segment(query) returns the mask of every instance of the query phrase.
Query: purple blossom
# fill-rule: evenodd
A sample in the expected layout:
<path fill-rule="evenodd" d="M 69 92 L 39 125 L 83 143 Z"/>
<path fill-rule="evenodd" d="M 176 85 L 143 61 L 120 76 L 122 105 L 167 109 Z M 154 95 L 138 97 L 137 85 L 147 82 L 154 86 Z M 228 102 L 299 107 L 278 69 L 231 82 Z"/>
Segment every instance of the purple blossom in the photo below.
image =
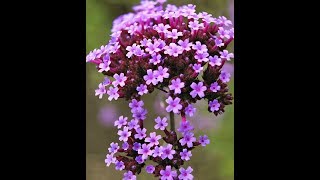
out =
<path fill-rule="evenodd" d="M 182 153 L 181 151 L 180 153 L 181 159 L 185 161 L 189 161 L 191 156 L 192 156 L 192 155 L 191 151 L 186 150 L 188 149 L 183 149 Z"/>
<path fill-rule="evenodd" d="M 157 145 L 155 146 L 159 145 L 159 140 L 161 139 L 161 135 L 156 135 L 156 132 L 151 132 L 149 137 L 145 138 L 145 142 L 149 142 L 148 146 L 149 145 L 151 147 Z"/>
<path fill-rule="evenodd" d="M 204 91 L 208 90 L 207 89 L 207 87 L 203 85 L 203 82 L 200 82 L 197 84 L 193 82 L 190 87 L 193 89 L 190 93 L 190 96 L 191 94 L 192 98 L 194 98 L 198 95 L 201 99 L 202 98 L 205 96 Z"/>
<path fill-rule="evenodd" d="M 153 153 L 153 155 L 151 156 L 156 157 L 161 157 L 163 153 L 162 150 L 163 152 L 163 147 L 162 146 L 158 147 L 160 146 L 155 146 Z"/>
<path fill-rule="evenodd" d="M 194 64 L 193 67 L 193 71 L 194 69 L 196 73 L 200 73 L 203 69 L 204 68 L 200 65 L 202 64 Z"/>
<path fill-rule="evenodd" d="M 140 155 L 135 158 L 135 159 L 138 164 L 140 164 L 144 163 L 144 158 L 143 160 L 142 155 Z"/>
<path fill-rule="evenodd" d="M 117 134 L 120 136 L 119 139 L 119 140 L 124 142 L 128 141 L 128 139 L 131 135 L 131 131 L 128 130 L 128 127 L 124 127 L 123 130 L 119 130 Z"/>
<path fill-rule="evenodd" d="M 134 118 L 138 120 L 144 120 L 146 118 L 147 110 L 143 108 L 138 108 L 133 111 L 132 110 L 133 115 L 133 119 Z"/>
<path fill-rule="evenodd" d="M 108 100 L 111 101 L 112 99 L 117 100 L 119 98 L 118 89 L 119 91 L 118 87 L 114 87 L 110 86 L 108 91 L 107 92 L 108 96 L 109 94 Z"/>
<path fill-rule="evenodd" d="M 136 176 L 130 171 L 129 171 L 125 173 L 124 174 L 123 179 L 121 180 L 136 180 Z"/>
<path fill-rule="evenodd" d="M 216 82 L 215 82 L 211 84 L 210 89 L 212 92 L 218 92 L 221 88 L 221 86 Z"/>
<path fill-rule="evenodd" d="M 173 180 L 176 176 L 177 178 L 177 173 L 174 169 L 174 171 L 171 170 L 171 166 L 166 166 L 166 169 L 165 170 L 161 170 L 160 172 L 161 176 L 161 180 Z"/>
<path fill-rule="evenodd" d="M 218 33 L 222 39 L 223 38 L 229 39 L 230 38 L 229 31 L 224 29 L 223 27 L 219 27 Z"/>
<path fill-rule="evenodd" d="M 119 149 L 119 147 L 118 143 L 116 143 L 112 142 L 110 145 L 110 147 L 108 149 L 109 153 L 113 154 L 117 153 L 117 152 Z"/>
<path fill-rule="evenodd" d="M 190 21 L 188 26 L 191 30 L 192 31 L 196 31 L 200 29 L 204 28 L 204 27 L 203 23 L 200 23 L 199 25 L 199 21 L 195 20 L 194 21 Z"/>
<path fill-rule="evenodd" d="M 223 16 L 219 16 L 219 19 L 221 23 L 222 24 L 227 27 L 230 25 L 232 25 L 232 22 L 225 17 Z"/>
<path fill-rule="evenodd" d="M 104 72 L 102 71 L 108 72 L 110 69 L 109 65 L 111 64 L 111 61 L 107 61 L 107 62 L 100 63 L 99 66 L 100 70 L 99 68 L 98 72 Z"/>
<path fill-rule="evenodd" d="M 114 155 L 110 154 L 110 156 L 108 153 L 106 156 L 105 162 L 106 166 L 108 166 L 109 167 L 111 163 L 115 163 L 116 162 L 116 158 L 112 156 Z"/>
<path fill-rule="evenodd" d="M 209 140 L 207 135 L 202 135 L 204 136 L 199 136 L 199 144 L 200 142 L 202 146 L 205 146 L 210 143 L 210 140 Z"/>
<path fill-rule="evenodd" d="M 115 169 L 119 171 L 123 170 L 125 167 L 123 162 L 121 161 L 116 160 L 115 165 Z"/>
<path fill-rule="evenodd" d="M 170 90 L 174 90 L 174 94 L 180 94 L 181 92 L 181 87 L 182 89 L 185 85 L 184 82 L 181 82 L 180 78 L 176 78 L 178 79 L 174 79 L 171 81 L 171 85 L 168 86 Z"/>
<path fill-rule="evenodd" d="M 99 95 L 99 99 L 101 99 L 106 92 L 105 86 L 101 83 L 99 84 L 99 88 L 95 90 L 95 96 Z"/>
<path fill-rule="evenodd" d="M 155 168 L 153 165 L 150 165 L 146 166 L 146 172 L 150 174 L 152 174 L 154 172 Z"/>
<path fill-rule="evenodd" d="M 141 148 L 141 144 L 137 142 L 136 141 L 133 145 L 133 148 L 132 149 L 136 151 L 137 151 Z"/>
<path fill-rule="evenodd" d="M 179 177 L 178 175 L 179 180 L 193 180 L 193 177 L 195 177 L 191 174 L 193 170 L 189 165 L 187 169 L 185 169 L 182 167 L 179 169 L 180 173 Z"/>
<path fill-rule="evenodd" d="M 146 128 L 140 129 L 142 128 L 137 128 L 136 131 L 137 134 L 134 135 L 135 139 L 140 139 L 141 140 L 146 137 L 146 130 L 147 132 Z"/>
<path fill-rule="evenodd" d="M 110 84 L 111 84 L 111 82 L 109 78 L 107 77 L 105 77 L 103 82 L 101 83 L 106 86 Z"/>
<path fill-rule="evenodd" d="M 170 56 L 178 57 L 179 54 L 182 54 L 184 49 L 180 46 L 179 46 L 174 43 L 170 43 L 169 46 L 165 46 L 164 50 L 165 48 L 164 54 L 168 54 Z"/>
<path fill-rule="evenodd" d="M 129 123 L 128 121 L 128 125 L 127 125 L 129 130 L 135 129 L 135 130 L 140 127 L 139 124 L 139 120 L 135 119 L 132 119 Z"/>
<path fill-rule="evenodd" d="M 204 43 L 203 46 L 200 41 L 196 41 L 196 44 L 193 44 L 192 49 L 196 50 L 198 54 L 199 53 L 203 53 L 208 51 L 207 47 Z"/>
<path fill-rule="evenodd" d="M 187 147 L 191 148 L 192 146 L 193 148 L 193 142 L 197 141 L 196 140 L 196 138 L 195 138 L 193 133 L 191 132 L 187 132 L 189 133 L 185 133 L 183 138 L 179 140 L 179 141 L 182 146 L 187 145 Z"/>
<path fill-rule="evenodd" d="M 147 46 L 147 43 L 152 41 L 153 40 L 149 39 L 144 38 L 144 39 L 140 41 L 140 46 Z"/>
<path fill-rule="evenodd" d="M 224 83 L 226 83 L 230 81 L 231 74 L 224 71 L 222 71 L 219 77 L 220 80 Z"/>
<path fill-rule="evenodd" d="M 216 38 L 215 41 L 215 45 L 219 47 L 225 46 L 224 45 L 223 40 L 219 38 Z"/>
<path fill-rule="evenodd" d="M 151 70 L 153 69 L 148 69 L 147 71 L 147 75 L 143 76 L 144 80 L 145 80 L 147 85 L 151 84 L 152 83 L 154 85 L 156 85 L 158 82 L 156 77 L 153 71 Z"/>
<path fill-rule="evenodd" d="M 127 150 L 128 150 L 129 146 L 128 142 L 124 142 L 122 145 L 122 149 Z"/>
<path fill-rule="evenodd" d="M 206 52 L 199 53 L 199 52 L 195 55 L 195 59 L 199 60 L 197 61 L 201 63 L 202 62 L 208 62 L 209 61 L 208 56 L 210 55 Z"/>
<path fill-rule="evenodd" d="M 219 104 L 218 100 L 214 99 L 213 101 L 209 101 L 209 103 L 210 111 L 215 112 L 215 111 L 219 111 L 220 106 L 220 102 Z"/>
<path fill-rule="evenodd" d="M 145 49 L 147 53 L 148 52 L 150 54 L 158 53 L 161 49 L 158 47 L 160 44 L 158 41 L 153 42 L 155 43 L 149 42 L 147 44 L 147 48 Z"/>
<path fill-rule="evenodd" d="M 183 49 L 183 50 L 188 51 L 190 51 L 192 46 L 192 43 L 189 42 L 189 39 L 185 39 L 183 42 L 183 40 L 179 40 L 178 43 Z"/>
<path fill-rule="evenodd" d="M 138 101 L 135 99 L 134 99 L 129 103 L 129 107 L 133 110 L 130 111 L 132 112 L 137 109 L 140 108 L 142 108 L 144 106 L 144 102 L 142 100 Z"/>
<path fill-rule="evenodd" d="M 191 117 L 193 116 L 196 111 L 196 108 L 192 106 L 194 105 L 190 104 L 185 108 L 185 114 Z"/>
<path fill-rule="evenodd" d="M 180 103 L 180 99 L 179 97 L 175 97 L 175 99 L 173 99 L 170 95 L 167 100 L 166 98 L 166 102 L 168 103 L 168 107 L 167 105 L 166 110 L 168 112 L 174 111 L 173 112 L 177 114 L 178 113 L 180 112 L 178 111 L 182 109 L 182 105 Z"/>
<path fill-rule="evenodd" d="M 177 29 L 172 29 L 172 31 L 168 31 L 166 32 L 167 38 L 178 39 L 179 36 L 183 36 L 182 32 L 178 32 Z"/>
<path fill-rule="evenodd" d="M 121 128 L 121 127 L 126 125 L 127 123 L 127 119 L 129 118 L 121 116 L 120 116 L 118 120 L 114 122 L 114 126 L 117 126 L 118 129 Z"/>
<path fill-rule="evenodd" d="M 155 120 L 156 124 L 157 123 L 154 127 L 155 129 L 166 130 L 164 129 L 168 126 L 167 119 L 165 116 L 162 120 L 160 117 L 157 117 Z"/>
<path fill-rule="evenodd" d="M 158 33 L 167 33 L 168 30 L 166 30 L 170 28 L 170 25 L 166 24 L 165 26 L 162 22 L 161 24 L 155 25 L 154 28 Z"/>
<path fill-rule="evenodd" d="M 154 74 L 158 82 L 163 82 L 164 77 L 165 78 L 169 78 L 168 68 L 165 67 L 164 69 L 162 66 L 159 66 L 157 71 L 156 69 L 154 72 Z"/>
<path fill-rule="evenodd" d="M 220 66 L 222 64 L 221 61 L 221 57 L 220 59 L 217 55 L 213 56 L 215 57 L 209 56 L 209 63 L 212 67 L 216 66 Z"/>
<path fill-rule="evenodd" d="M 120 73 L 120 75 L 116 74 L 113 76 L 115 79 L 116 80 L 111 83 L 115 86 L 115 87 L 119 85 L 122 87 L 125 85 L 125 80 L 126 82 L 127 78 L 128 77 L 124 76 L 124 73 Z"/>
<path fill-rule="evenodd" d="M 190 121 L 181 121 L 180 126 L 178 130 L 179 132 L 183 134 L 188 133 L 188 132 L 193 130 L 194 128 L 190 123 Z"/>
<path fill-rule="evenodd" d="M 170 144 L 167 144 L 167 146 L 163 147 L 162 152 L 161 158 L 163 159 L 167 158 L 169 159 L 173 159 L 173 155 L 177 152 L 171 148 L 174 147 Z"/>
<path fill-rule="evenodd" d="M 142 155 L 142 159 L 146 160 L 148 157 L 149 155 L 150 157 L 153 153 L 153 150 L 149 149 L 151 148 L 150 146 L 146 144 L 142 144 L 142 147 L 138 150 L 138 154 L 141 154 Z"/>
<path fill-rule="evenodd" d="M 128 46 L 127 45 L 126 50 L 129 52 L 125 55 L 129 58 L 131 58 L 135 51 L 137 47 L 136 43 L 135 42 L 132 46 Z"/>
<path fill-rule="evenodd" d="M 153 54 L 151 60 L 150 58 L 149 63 L 156 65 L 160 63 L 161 61 L 161 55 L 159 54 Z"/>
<path fill-rule="evenodd" d="M 139 84 L 141 85 L 139 86 L 135 89 L 139 92 L 137 93 L 142 96 L 143 94 L 147 94 L 148 92 L 147 86 L 143 84 Z"/>
<path fill-rule="evenodd" d="M 228 53 L 228 50 L 223 50 L 223 52 L 220 52 L 220 56 L 221 54 L 220 58 L 223 59 L 228 59 L 226 60 L 230 61 L 232 57 L 233 59 L 234 57 L 233 53 Z"/>

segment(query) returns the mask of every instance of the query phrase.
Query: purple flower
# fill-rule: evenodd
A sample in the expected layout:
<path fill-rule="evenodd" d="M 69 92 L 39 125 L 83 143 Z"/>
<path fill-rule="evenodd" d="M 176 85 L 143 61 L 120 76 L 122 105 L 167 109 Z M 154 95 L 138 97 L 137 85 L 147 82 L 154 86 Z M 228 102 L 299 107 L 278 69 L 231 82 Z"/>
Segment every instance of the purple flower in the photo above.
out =
<path fill-rule="evenodd" d="M 154 74 L 158 82 L 163 82 L 164 77 L 165 78 L 169 78 L 168 68 L 165 67 L 164 69 L 162 66 L 159 66 L 157 71 L 156 69 L 154 72 Z"/>
<path fill-rule="evenodd" d="M 166 30 L 170 28 L 170 25 L 166 24 L 165 26 L 162 22 L 161 24 L 155 25 L 153 28 L 159 33 L 167 33 L 168 30 Z"/>
<path fill-rule="evenodd" d="M 130 111 L 132 112 L 137 109 L 140 108 L 142 108 L 144 106 L 144 102 L 142 100 L 138 101 L 135 99 L 134 99 L 129 103 L 129 107 L 133 110 Z"/>
<path fill-rule="evenodd" d="M 152 174 L 154 172 L 155 168 L 153 165 L 150 165 L 146 166 L 146 172 L 150 174 Z"/>
<path fill-rule="evenodd" d="M 198 24 L 200 23 L 196 20 L 193 21 L 190 21 L 188 27 L 192 30 L 190 31 L 194 31 L 204 28 L 204 27 L 203 23 Z"/>
<path fill-rule="evenodd" d="M 133 115 L 133 119 L 134 118 L 138 120 L 144 120 L 146 118 L 147 110 L 143 108 L 138 108 L 133 111 L 132 110 Z"/>
<path fill-rule="evenodd" d="M 101 99 L 106 92 L 105 86 L 101 83 L 100 82 L 99 87 L 96 91 L 95 89 L 95 96 L 99 95 L 99 99 Z"/>
<path fill-rule="evenodd" d="M 186 116 L 187 115 L 191 117 L 193 116 L 196 111 L 196 107 L 195 109 L 192 104 L 189 104 L 185 109 Z"/>
<path fill-rule="evenodd" d="M 136 131 L 137 134 L 134 135 L 135 139 L 140 139 L 141 140 L 146 137 L 146 130 L 147 132 L 146 128 L 140 129 L 142 128 L 137 128 Z"/>
<path fill-rule="evenodd" d="M 179 169 L 180 173 L 179 177 L 178 175 L 179 180 L 193 180 L 193 177 L 195 177 L 191 174 L 193 170 L 189 165 L 187 169 L 185 169 L 182 167 Z"/>
<path fill-rule="evenodd" d="M 178 79 L 174 79 L 171 81 L 171 85 L 169 85 L 169 89 L 172 90 L 174 90 L 174 94 L 180 94 L 181 92 L 181 87 L 182 89 L 185 85 L 184 82 L 181 82 L 180 78 L 176 78 Z"/>
<path fill-rule="evenodd" d="M 219 38 L 216 38 L 215 41 L 215 45 L 219 47 L 225 46 L 224 45 L 223 40 Z"/>
<path fill-rule="evenodd" d="M 124 127 L 122 132 L 122 130 L 119 130 L 117 134 L 120 136 L 119 139 L 119 140 L 124 142 L 128 141 L 128 139 L 131 135 L 131 131 L 128 130 L 128 127 Z"/>
<path fill-rule="evenodd" d="M 190 123 L 190 121 L 181 121 L 180 126 L 178 130 L 180 133 L 184 134 L 188 132 L 193 130 L 194 128 Z"/>
<path fill-rule="evenodd" d="M 121 180 L 136 180 L 136 176 L 130 171 L 129 171 L 125 173 L 124 174 L 123 179 Z"/>
<path fill-rule="evenodd" d="M 114 126 L 117 126 L 118 129 L 121 128 L 121 127 L 126 125 L 127 123 L 127 119 L 129 118 L 122 116 L 120 116 L 118 120 L 114 122 Z"/>
<path fill-rule="evenodd" d="M 122 145 L 122 149 L 127 150 L 128 150 L 129 146 L 130 145 L 126 142 L 125 141 Z"/>
<path fill-rule="evenodd" d="M 212 92 L 218 92 L 221 88 L 221 86 L 216 82 L 215 82 L 211 84 L 210 89 Z"/>
<path fill-rule="evenodd" d="M 139 124 L 139 120 L 135 119 L 132 119 L 129 123 L 128 121 L 128 125 L 127 125 L 129 130 L 135 129 L 135 130 L 140 127 Z"/>
<path fill-rule="evenodd" d="M 135 158 L 135 159 L 138 164 L 140 164 L 144 163 L 144 158 L 143 160 L 142 155 L 140 155 Z"/>
<path fill-rule="evenodd" d="M 128 77 L 124 76 L 124 73 L 120 73 L 120 75 L 116 74 L 113 76 L 115 79 L 116 80 L 111 83 L 115 86 L 115 87 L 119 85 L 122 87 L 125 85 L 125 80 L 126 82 L 127 78 Z"/>
<path fill-rule="evenodd" d="M 224 71 L 222 71 L 219 77 L 220 80 L 224 83 L 226 83 L 230 81 L 231 74 Z"/>
<path fill-rule="evenodd" d="M 109 94 L 108 100 L 111 101 L 112 99 L 117 100 L 119 97 L 118 90 L 120 90 L 116 87 L 114 87 L 110 86 L 108 91 L 107 92 L 108 96 Z"/>
<path fill-rule="evenodd" d="M 225 17 L 223 16 L 219 16 L 219 19 L 221 23 L 222 24 L 227 27 L 230 25 L 232 25 L 232 22 Z"/>
<path fill-rule="evenodd" d="M 165 46 L 164 50 L 165 48 L 164 54 L 168 54 L 170 56 L 178 57 L 179 54 L 182 54 L 184 49 L 180 46 L 179 46 L 174 43 L 170 43 L 169 46 Z"/>
<path fill-rule="evenodd" d="M 112 155 L 116 153 L 117 153 L 118 149 L 119 151 L 119 147 L 118 143 L 111 142 L 113 143 L 110 144 L 110 148 L 108 148 L 109 153 L 113 154 Z"/>
<path fill-rule="evenodd" d="M 189 43 L 189 39 L 185 39 L 184 41 L 180 40 L 179 39 L 178 44 L 184 49 L 182 50 L 189 51 L 190 51 L 192 46 L 192 43 Z"/>
<path fill-rule="evenodd" d="M 143 76 L 144 80 L 145 80 L 147 85 L 151 84 L 152 83 L 154 85 L 156 85 L 158 82 L 155 75 L 154 76 L 154 71 L 153 73 L 152 69 L 148 69 L 147 71 L 147 75 Z"/>
<path fill-rule="evenodd" d="M 140 41 L 140 46 L 147 46 L 147 43 L 152 41 L 153 40 L 149 39 L 144 38 L 144 39 Z"/>
<path fill-rule="evenodd" d="M 166 169 L 165 170 L 161 170 L 160 172 L 161 176 L 161 180 L 173 180 L 175 176 L 176 177 L 177 177 L 177 173 L 174 169 L 174 171 L 171 170 L 171 166 L 166 166 Z"/>
<path fill-rule="evenodd" d="M 132 149 L 136 151 L 137 151 L 141 148 L 141 144 L 137 142 L 136 141 L 133 145 L 133 148 Z"/>
<path fill-rule="evenodd" d="M 150 58 L 149 63 L 156 65 L 160 63 L 161 61 L 161 55 L 159 54 L 153 54 L 151 60 Z"/>
<path fill-rule="evenodd" d="M 214 99 L 213 101 L 209 101 L 209 103 L 210 111 L 215 112 L 215 111 L 219 111 L 220 103 L 219 104 L 218 100 Z"/>
<path fill-rule="evenodd" d="M 207 135 L 202 135 L 204 136 L 199 136 L 199 144 L 200 142 L 202 146 L 205 146 L 210 143 L 210 140 L 209 140 Z"/>
<path fill-rule="evenodd" d="M 221 61 L 221 57 L 220 59 L 217 55 L 213 56 L 215 57 L 209 56 L 209 63 L 212 67 L 216 66 L 220 66 L 222 64 Z"/>
<path fill-rule="evenodd" d="M 111 82 L 109 78 L 107 77 L 105 77 L 103 82 L 101 83 L 106 86 L 110 84 L 111 84 Z"/>
<path fill-rule="evenodd" d="M 198 95 L 201 99 L 202 98 L 205 96 L 204 91 L 208 90 L 207 89 L 207 87 L 203 85 L 203 82 L 200 82 L 197 84 L 193 82 L 190 87 L 193 89 L 190 93 L 190 96 L 191 94 L 192 98 L 194 98 Z"/>
<path fill-rule="evenodd" d="M 123 162 L 121 161 L 116 160 L 115 165 L 115 169 L 120 171 L 124 169 L 125 167 Z"/>
<path fill-rule="evenodd" d="M 111 61 L 107 61 L 107 62 L 100 63 L 99 66 L 100 70 L 99 68 L 98 72 L 104 72 L 102 71 L 108 72 L 110 69 L 109 65 L 111 64 Z"/>
<path fill-rule="evenodd" d="M 192 155 L 191 151 L 186 150 L 188 149 L 183 149 L 182 153 L 181 151 L 180 153 L 181 159 L 185 161 L 191 160 L 190 159 L 190 158 Z"/>
<path fill-rule="evenodd" d="M 153 153 L 153 155 L 151 156 L 156 157 L 161 157 L 163 153 L 162 150 L 163 152 L 163 147 L 162 146 L 158 147 L 160 146 L 155 146 Z"/>
<path fill-rule="evenodd" d="M 155 119 L 156 124 L 157 123 L 154 127 L 156 129 L 164 130 L 164 129 L 168 126 L 167 119 L 165 116 L 162 120 L 159 116 Z"/>
<path fill-rule="evenodd" d="M 177 29 L 172 29 L 171 33 L 170 31 L 167 31 L 166 36 L 167 34 L 167 38 L 178 39 L 179 36 L 183 36 L 182 32 L 178 32 Z"/>
<path fill-rule="evenodd" d="M 208 62 L 209 61 L 208 56 L 210 55 L 206 52 L 201 52 L 203 53 L 198 53 L 195 55 L 195 59 L 199 60 L 197 61 L 201 63 L 202 62 Z"/>
<path fill-rule="evenodd" d="M 138 150 L 138 154 L 141 154 L 142 155 L 142 159 L 146 160 L 148 157 L 149 155 L 150 157 L 153 153 L 153 150 L 149 149 L 151 148 L 150 146 L 146 144 L 142 144 L 142 147 Z"/>
<path fill-rule="evenodd" d="M 155 43 L 149 42 L 147 44 L 147 48 L 145 49 L 146 51 L 147 52 L 152 55 L 152 54 L 157 53 L 161 50 L 158 46 L 161 44 L 157 41 L 153 42 Z"/>
<path fill-rule="evenodd" d="M 203 69 L 204 68 L 200 65 L 202 64 L 194 64 L 193 66 L 193 70 L 194 69 L 196 73 L 200 73 Z"/>
<path fill-rule="evenodd" d="M 167 146 L 163 147 L 162 152 L 161 158 L 163 159 L 167 158 L 171 160 L 172 158 L 173 160 L 173 155 L 177 152 L 171 148 L 174 147 L 170 144 L 167 144 Z"/>
<path fill-rule="evenodd" d="M 136 88 L 136 89 L 138 92 L 138 94 L 142 96 L 143 94 L 147 94 L 148 92 L 147 86 L 143 84 L 141 84 L 141 85 Z"/>
<path fill-rule="evenodd" d="M 106 167 L 107 165 L 109 167 L 111 163 L 115 163 L 116 162 L 116 158 L 112 156 L 114 155 L 113 154 L 109 155 L 108 153 L 105 160 Z"/>
<path fill-rule="evenodd" d="M 127 45 L 126 50 L 129 52 L 125 55 L 129 58 L 131 58 L 135 51 L 137 47 L 136 43 L 135 42 L 132 46 L 128 46 Z"/>
<path fill-rule="evenodd" d="M 191 148 L 192 146 L 193 148 L 193 142 L 197 141 L 196 140 L 196 138 L 195 138 L 193 133 L 191 132 L 187 132 L 189 133 L 185 133 L 183 138 L 179 140 L 179 141 L 182 146 L 187 145 L 187 147 Z"/>
<path fill-rule="evenodd" d="M 218 33 L 222 39 L 223 38 L 229 39 L 230 38 L 229 31 L 224 29 L 223 27 L 219 27 Z"/>
<path fill-rule="evenodd" d="M 159 140 L 161 139 L 161 135 L 156 135 L 156 132 L 154 132 L 150 133 L 150 136 L 145 139 L 145 142 L 149 142 L 148 146 L 149 145 L 151 147 L 157 145 L 155 146 L 159 145 Z"/>
<path fill-rule="evenodd" d="M 199 53 L 204 53 L 208 51 L 207 46 L 204 44 L 203 46 L 200 41 L 196 41 L 196 44 L 193 44 L 192 49 L 196 50 L 198 54 Z"/>
<path fill-rule="evenodd" d="M 182 109 L 182 105 L 178 103 L 180 103 L 180 99 L 179 97 L 175 97 L 175 99 L 172 99 L 172 98 L 170 95 L 167 100 L 166 98 L 166 103 L 167 101 L 168 105 L 166 109 L 167 112 L 171 112 L 172 111 L 177 114 L 178 113 L 180 112 L 178 111 Z"/>
<path fill-rule="evenodd" d="M 223 50 L 223 52 L 220 52 L 220 58 L 223 59 L 228 59 L 226 60 L 230 61 L 232 57 L 233 59 L 234 57 L 233 53 L 228 53 L 228 50 Z"/>

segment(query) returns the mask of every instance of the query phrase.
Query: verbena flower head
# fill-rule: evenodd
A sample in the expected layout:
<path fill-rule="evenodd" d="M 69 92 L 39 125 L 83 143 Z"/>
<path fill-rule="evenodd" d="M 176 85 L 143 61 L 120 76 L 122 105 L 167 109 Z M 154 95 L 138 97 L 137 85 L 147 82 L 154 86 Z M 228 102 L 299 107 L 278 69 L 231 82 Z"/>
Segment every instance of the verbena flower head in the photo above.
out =
<path fill-rule="evenodd" d="M 123 176 L 124 180 L 134 179 L 143 170 L 162 180 L 193 179 L 191 167 L 183 168 L 184 161 L 189 161 L 192 155 L 191 151 L 198 146 L 207 146 L 210 142 L 208 136 L 204 135 L 196 138 L 193 132 L 194 128 L 186 118 L 196 115 L 196 109 L 192 104 L 204 99 L 210 112 L 217 116 L 223 113 L 225 106 L 232 104 L 232 96 L 228 91 L 228 84 L 232 75 L 222 69 L 226 62 L 234 58 L 234 54 L 228 51 L 227 47 L 234 40 L 234 31 L 231 21 L 223 17 L 214 18 L 211 14 L 204 12 L 196 12 L 196 6 L 191 4 L 178 7 L 174 5 L 163 5 L 167 0 L 142 0 L 140 4 L 133 7 L 134 12 L 122 15 L 114 20 L 109 42 L 101 47 L 90 52 L 86 57 L 86 61 L 96 65 L 97 71 L 105 76 L 104 80 L 100 83 L 94 94 L 101 99 L 106 95 L 109 101 L 123 99 L 128 100 L 133 119 L 128 122 L 128 117 L 121 116 L 113 123 L 117 128 L 121 147 L 116 143 L 111 143 L 105 161 L 107 166 L 114 164 L 116 170 L 122 170 L 126 171 Z M 146 94 L 151 93 L 157 89 L 167 93 L 164 108 L 171 116 L 176 114 L 181 116 L 180 128 L 176 129 L 168 128 L 168 119 L 164 117 L 157 117 L 154 121 L 154 131 L 147 130 L 143 123 L 150 120 L 147 116 L 148 112 L 141 97 Z M 153 165 L 147 165 L 148 161 L 153 161 Z M 161 136 L 157 131 L 163 131 Z"/>

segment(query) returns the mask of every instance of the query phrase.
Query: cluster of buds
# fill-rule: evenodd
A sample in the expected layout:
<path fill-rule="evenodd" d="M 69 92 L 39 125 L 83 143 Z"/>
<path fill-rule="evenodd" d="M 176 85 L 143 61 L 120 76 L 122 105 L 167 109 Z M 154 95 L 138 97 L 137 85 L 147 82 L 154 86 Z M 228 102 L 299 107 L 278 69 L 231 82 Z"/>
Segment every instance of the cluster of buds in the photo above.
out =
<path fill-rule="evenodd" d="M 156 177 L 161 175 L 161 179 L 192 179 L 188 172 L 192 171 L 192 167 L 178 170 L 187 177 L 175 177 L 175 171 L 171 171 L 171 167 L 178 168 L 184 163 L 180 153 L 189 153 L 193 147 L 203 143 L 195 140 L 191 131 L 181 131 L 183 136 L 178 139 L 174 129 L 170 131 L 163 129 L 166 136 L 162 138 L 168 145 L 159 147 L 147 140 L 159 137 L 153 134 L 146 138 L 145 129 L 142 122 L 146 119 L 147 110 L 141 107 L 141 97 L 146 94 L 151 93 L 156 89 L 168 93 L 166 112 L 182 115 L 181 125 L 189 124 L 185 116 L 193 116 L 197 110 L 191 105 L 204 98 L 208 103 L 208 111 L 217 115 L 223 113 L 225 106 L 231 104 L 233 97 L 228 91 L 228 84 L 231 74 L 222 70 L 223 65 L 234 57 L 233 53 L 229 53 L 226 48 L 234 38 L 234 31 L 231 21 L 223 17 L 214 18 L 211 14 L 204 12 L 196 13 L 195 6 L 191 4 L 179 7 L 169 4 L 165 6 L 165 0 L 143 0 L 140 5 L 134 6 L 134 12 L 123 15 L 114 20 L 111 38 L 108 44 L 92 51 L 86 56 L 86 61 L 95 64 L 98 71 L 106 76 L 103 82 L 99 84 L 99 88 L 95 92 L 100 99 L 107 93 L 109 102 L 121 98 L 131 102 L 133 118 L 123 130 L 119 130 L 120 140 L 125 142 L 123 147 L 116 152 L 125 152 L 127 156 L 118 156 L 114 157 L 112 153 L 107 156 L 106 163 L 115 162 L 117 170 L 127 169 L 124 179 L 134 178 L 135 174 L 140 172 L 147 158 L 159 164 L 155 167 L 148 166 L 147 171 L 153 172 Z M 153 157 L 154 152 L 161 151 L 165 155 L 164 150 L 175 152 L 168 157 L 166 155 Z M 128 121 L 125 117 L 120 118 L 116 123 L 119 129 Z M 207 141 L 206 137 L 202 137 L 203 141 Z"/>
<path fill-rule="evenodd" d="M 206 135 L 200 136 L 197 140 L 193 133 L 193 126 L 187 121 L 182 121 L 178 130 L 182 135 L 179 139 L 175 131 L 168 131 L 167 126 L 168 126 L 167 117 L 159 118 L 158 116 L 155 120 L 155 124 L 154 129 L 163 131 L 164 136 L 162 137 L 159 133 L 153 132 L 147 133 L 147 129 L 143 125 L 145 115 L 138 117 L 134 114 L 137 112 L 146 112 L 143 107 L 143 101 L 138 101 L 134 99 L 129 105 L 134 118 L 130 121 L 128 121 L 128 117 L 120 116 L 118 120 L 114 124 L 118 129 L 119 140 L 123 142 L 120 148 L 118 143 L 111 142 L 109 149 L 109 153 L 106 157 L 105 162 L 107 166 L 115 164 L 115 170 L 125 170 L 126 172 L 123 177 L 123 180 L 136 179 L 136 174 L 140 174 L 144 167 L 146 172 L 154 175 L 154 177 L 158 177 L 162 180 L 173 179 L 182 179 L 184 180 L 193 179 L 193 175 L 190 173 L 194 170 L 190 166 L 186 169 L 182 167 L 185 161 L 189 161 L 192 155 L 191 150 L 200 145 L 205 146 L 211 142 Z M 154 165 L 146 165 L 147 160 L 152 161 Z M 179 174 L 173 169 L 178 169 L 180 173 Z M 163 139 L 163 142 L 158 142 Z"/>

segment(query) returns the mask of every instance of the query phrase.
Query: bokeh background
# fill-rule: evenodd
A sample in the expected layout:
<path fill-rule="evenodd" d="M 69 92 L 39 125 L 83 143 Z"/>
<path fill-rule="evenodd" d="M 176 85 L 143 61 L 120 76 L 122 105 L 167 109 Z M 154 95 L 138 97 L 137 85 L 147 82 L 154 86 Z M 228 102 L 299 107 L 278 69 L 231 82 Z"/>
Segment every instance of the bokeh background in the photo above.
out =
<path fill-rule="evenodd" d="M 89 180 L 118 180 L 122 179 L 123 173 L 114 169 L 114 165 L 106 168 L 104 161 L 110 143 L 114 141 L 118 141 L 117 130 L 113 126 L 113 122 L 121 115 L 132 117 L 127 102 L 122 99 L 115 101 L 109 102 L 105 96 L 101 101 L 94 95 L 94 91 L 103 80 L 102 74 L 96 71 L 95 65 L 91 64 L 87 64 L 86 71 L 86 163 L 86 178 Z M 196 136 L 207 134 L 211 140 L 211 144 L 205 147 L 199 147 L 192 151 L 193 155 L 191 159 L 186 165 L 191 165 L 194 170 L 193 174 L 196 180 L 234 180 L 234 110 L 233 105 L 227 106 L 226 111 L 223 115 L 216 117 L 211 113 L 206 110 L 207 104 L 203 101 L 196 104 L 197 110 L 197 116 L 190 119 L 196 130 Z M 113 19 L 122 14 L 131 11 L 132 5 L 138 4 L 141 0 L 86 0 L 86 53 L 103 45 L 108 42 Z M 181 5 L 191 3 L 197 5 L 197 12 L 204 11 L 212 14 L 216 17 L 222 15 L 234 22 L 233 0 L 168 0 L 167 3 Z M 154 127 L 154 118 L 158 116 L 168 116 L 164 109 L 164 95 L 161 91 L 156 91 L 151 94 L 146 95 L 143 98 L 148 111 L 148 115 L 145 121 L 147 129 Z M 156 178 L 144 172 L 138 176 L 138 180 L 147 180 Z M 233 74 L 233 64 L 226 64 L 225 69 Z M 233 77 L 229 84 L 231 93 L 233 93 Z M 176 127 L 181 119 L 176 117 Z M 233 43 L 229 46 L 229 50 L 233 51 Z"/>

